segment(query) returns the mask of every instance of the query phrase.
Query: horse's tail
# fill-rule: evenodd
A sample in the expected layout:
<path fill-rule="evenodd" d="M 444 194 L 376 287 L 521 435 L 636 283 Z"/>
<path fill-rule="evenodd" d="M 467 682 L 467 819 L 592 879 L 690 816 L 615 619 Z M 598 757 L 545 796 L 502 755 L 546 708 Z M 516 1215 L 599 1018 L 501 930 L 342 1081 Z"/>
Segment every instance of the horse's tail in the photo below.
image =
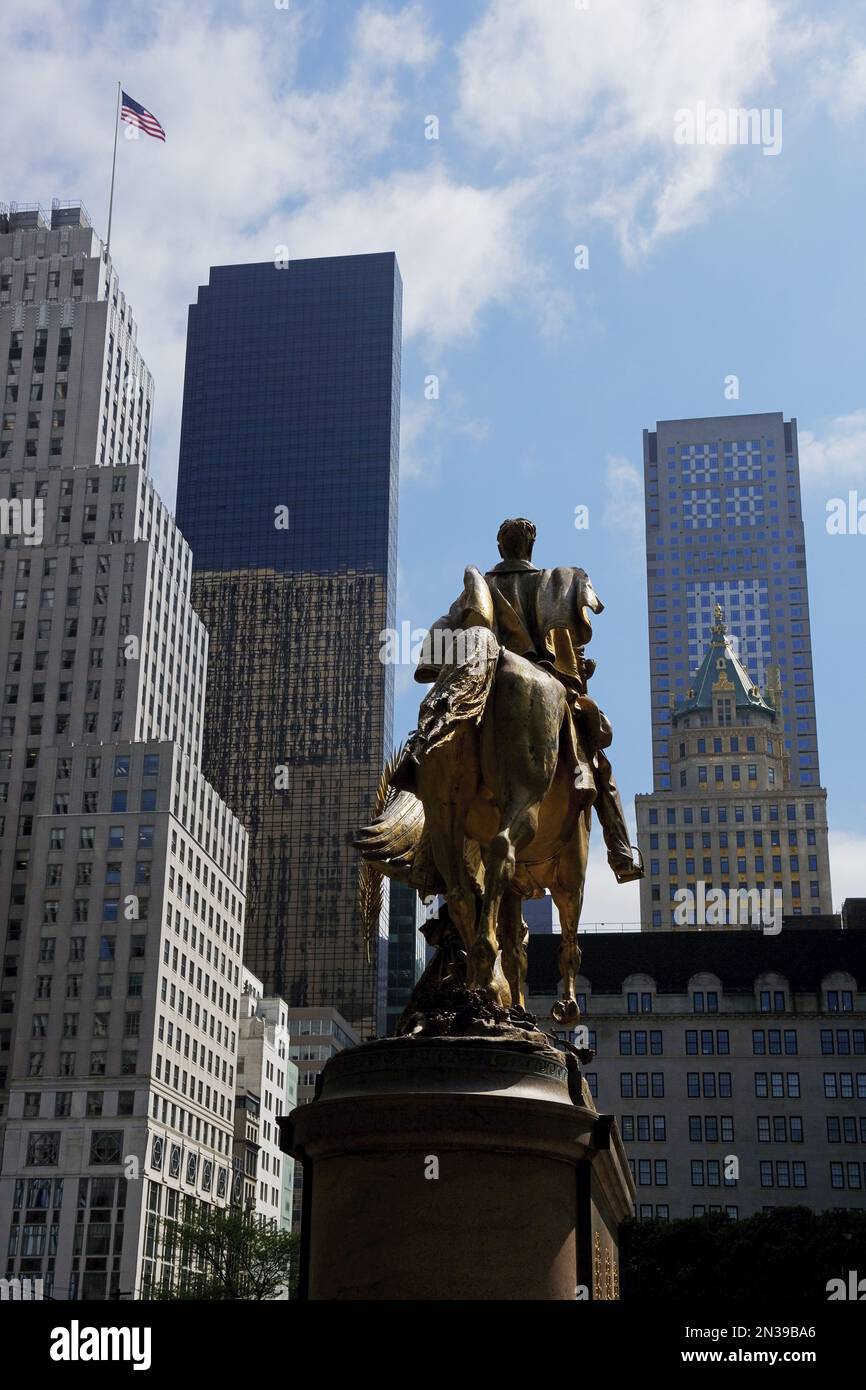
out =
<path fill-rule="evenodd" d="M 416 851 L 424 831 L 424 812 L 422 803 L 411 791 L 392 791 L 370 824 L 358 831 L 353 842 L 362 855 L 362 862 L 392 877 L 408 879 L 412 871 Z"/>
<path fill-rule="evenodd" d="M 367 961 L 372 961 L 373 945 L 383 906 L 383 877 L 387 875 L 408 882 L 415 860 L 415 852 L 424 830 L 424 814 L 421 802 L 410 792 L 396 791 L 390 782 L 402 752 L 401 748 L 395 751 L 385 765 L 379 779 L 372 823 L 359 831 L 353 842 L 362 857 L 358 880 L 357 905 Z"/>

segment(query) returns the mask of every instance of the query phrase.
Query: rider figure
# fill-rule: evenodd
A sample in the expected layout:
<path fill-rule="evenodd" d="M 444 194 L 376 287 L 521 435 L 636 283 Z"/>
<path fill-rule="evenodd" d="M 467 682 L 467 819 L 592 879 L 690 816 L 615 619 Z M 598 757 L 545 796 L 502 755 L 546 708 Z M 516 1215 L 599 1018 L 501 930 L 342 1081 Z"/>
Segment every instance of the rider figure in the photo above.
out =
<path fill-rule="evenodd" d="M 592 766 L 597 795 L 595 805 L 607 849 L 609 864 L 620 884 L 643 876 L 642 866 L 634 860 L 620 797 L 611 766 L 603 750 L 612 742 L 612 729 L 608 719 L 587 693 L 587 682 L 595 670 L 595 662 L 584 657 L 582 647 L 575 648 L 566 634 L 552 633 L 555 653 L 551 653 L 535 618 L 536 606 L 533 600 L 536 581 L 529 577 L 541 574 L 531 562 L 536 530 L 532 522 L 521 518 L 504 520 L 496 537 L 501 561 L 484 575 L 494 600 L 494 633 L 502 645 L 548 669 L 565 687 L 575 723 Z"/>
<path fill-rule="evenodd" d="M 497 540 L 501 560 L 482 579 L 477 570 L 467 570 L 467 586 L 448 614 L 433 624 L 414 678 L 423 683 L 435 680 L 439 669 L 438 660 L 431 657 L 437 646 L 436 637 L 453 637 L 455 627 L 464 629 L 477 624 L 491 628 L 500 646 L 544 668 L 565 687 L 570 710 L 593 771 L 596 794 L 595 806 L 608 853 L 608 862 L 620 884 L 644 876 L 639 854 L 635 862 L 621 802 L 609 760 L 603 751 L 612 741 L 612 725 L 587 692 L 587 683 L 595 669 L 595 661 L 585 658 L 583 644 L 592 634 L 586 613 L 566 614 L 556 604 L 556 586 L 548 586 L 550 578 L 576 572 L 539 570 L 531 560 L 537 530 L 530 520 L 508 519 L 500 525 Z M 399 789 L 414 790 L 415 735 L 411 736 L 390 782 Z M 588 585 L 596 612 L 603 607 Z"/>

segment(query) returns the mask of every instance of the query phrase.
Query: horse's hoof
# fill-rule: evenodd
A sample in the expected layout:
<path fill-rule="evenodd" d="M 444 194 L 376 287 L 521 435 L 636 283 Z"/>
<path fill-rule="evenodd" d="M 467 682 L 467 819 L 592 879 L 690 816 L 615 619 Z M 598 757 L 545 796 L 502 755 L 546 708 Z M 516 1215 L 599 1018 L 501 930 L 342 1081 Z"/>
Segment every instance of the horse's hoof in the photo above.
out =
<path fill-rule="evenodd" d="M 578 1023 L 580 1016 L 580 1011 L 576 1000 L 572 998 L 555 1001 L 551 1011 L 551 1016 L 556 1023 L 568 1027 L 573 1027 Z"/>

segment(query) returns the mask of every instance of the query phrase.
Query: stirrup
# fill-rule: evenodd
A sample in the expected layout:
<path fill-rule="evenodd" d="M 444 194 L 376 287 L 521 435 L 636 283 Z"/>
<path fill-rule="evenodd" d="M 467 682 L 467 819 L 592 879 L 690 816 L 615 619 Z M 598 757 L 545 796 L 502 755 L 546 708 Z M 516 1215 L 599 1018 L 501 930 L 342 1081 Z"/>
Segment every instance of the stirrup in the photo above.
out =
<path fill-rule="evenodd" d="M 645 872 L 642 854 L 637 846 L 629 846 L 632 853 L 632 867 L 619 869 L 611 865 L 618 884 L 622 884 L 643 878 Z"/>

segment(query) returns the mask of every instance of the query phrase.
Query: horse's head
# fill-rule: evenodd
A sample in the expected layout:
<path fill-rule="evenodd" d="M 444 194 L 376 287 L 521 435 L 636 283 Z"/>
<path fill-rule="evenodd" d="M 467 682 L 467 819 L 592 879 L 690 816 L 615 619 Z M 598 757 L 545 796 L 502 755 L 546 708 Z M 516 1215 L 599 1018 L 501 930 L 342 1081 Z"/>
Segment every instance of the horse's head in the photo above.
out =
<path fill-rule="evenodd" d="M 575 594 L 575 618 L 579 644 L 584 647 L 592 638 L 592 624 L 590 614 L 599 614 L 604 611 L 604 606 L 595 591 L 591 580 L 585 571 L 576 568 L 575 575 L 577 582 Z"/>

